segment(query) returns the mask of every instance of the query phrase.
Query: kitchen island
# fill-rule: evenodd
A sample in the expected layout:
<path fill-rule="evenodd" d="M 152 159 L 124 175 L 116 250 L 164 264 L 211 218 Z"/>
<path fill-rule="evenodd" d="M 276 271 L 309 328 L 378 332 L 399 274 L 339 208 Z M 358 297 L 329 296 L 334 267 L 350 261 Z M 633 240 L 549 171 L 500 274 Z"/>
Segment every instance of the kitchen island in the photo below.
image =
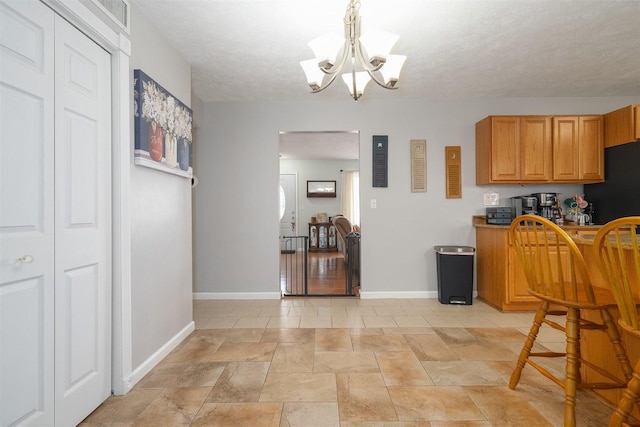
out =
<path fill-rule="evenodd" d="M 537 309 L 540 301 L 528 293 L 528 286 L 518 258 L 513 248 L 509 243 L 508 235 L 509 225 L 499 225 L 487 224 L 484 216 L 473 216 L 472 223 L 476 231 L 476 242 L 477 272 L 476 277 L 478 298 L 502 311 L 533 311 Z M 595 235 L 601 226 L 595 225 L 579 226 L 575 224 L 569 224 L 562 227 L 571 235 Z"/>
<path fill-rule="evenodd" d="M 473 216 L 473 224 L 476 230 L 477 279 L 478 298 L 503 311 L 535 311 L 541 302 L 537 299 L 529 295 L 527 291 L 528 286 L 515 252 L 508 242 L 509 225 L 487 225 L 483 216 Z M 600 226 L 580 226 L 571 224 L 562 227 L 577 245 L 584 257 L 592 283 L 597 294 L 598 288 L 608 289 L 607 283 L 598 269 L 593 250 L 594 237 Z M 616 369 L 615 373 L 619 378 L 623 377 L 606 335 L 596 331 L 582 330 L 581 349 L 584 358 L 597 365 Z M 640 358 L 640 341 L 622 332 L 622 341 L 633 367 Z M 595 391 L 614 406 L 621 397 L 622 389 Z M 580 369 L 586 382 L 606 381 L 603 377 L 585 365 Z M 585 310 L 582 314 L 585 319 L 600 321 L 598 314 Z M 640 277 L 630 276 L 637 289 L 640 282 Z M 619 318 L 618 310 L 614 307 L 611 311 L 614 318 Z M 633 416 L 640 419 L 640 412 L 634 406 Z M 627 254 L 630 263 L 633 255 L 630 249 Z"/>
<path fill-rule="evenodd" d="M 608 344 L 606 335 L 594 331 L 584 330 L 582 334 L 582 344 L 581 348 L 586 359 L 600 366 L 617 367 L 616 376 L 623 378 L 622 373 Z M 578 246 L 585 260 L 594 288 L 609 288 L 598 268 L 593 249 L 594 235 L 570 234 L 574 241 Z M 621 338 L 633 368 L 640 357 L 640 341 L 621 331 Z M 622 395 L 623 390 L 598 390 L 597 393 L 613 404 L 617 403 Z M 583 378 L 588 382 L 604 381 L 603 377 L 590 368 L 583 366 L 582 371 Z M 633 273 L 630 277 L 636 297 L 640 297 L 637 292 L 640 282 L 640 278 Z M 599 316 L 593 312 L 583 311 L 583 318 L 590 320 L 599 321 Z M 629 242 L 629 250 L 625 251 L 628 263 L 632 262 L 633 253 Z M 632 415 L 636 418 L 640 418 L 640 413 L 635 405 Z M 617 319 L 619 314 L 617 309 L 611 309 L 612 316 Z"/>

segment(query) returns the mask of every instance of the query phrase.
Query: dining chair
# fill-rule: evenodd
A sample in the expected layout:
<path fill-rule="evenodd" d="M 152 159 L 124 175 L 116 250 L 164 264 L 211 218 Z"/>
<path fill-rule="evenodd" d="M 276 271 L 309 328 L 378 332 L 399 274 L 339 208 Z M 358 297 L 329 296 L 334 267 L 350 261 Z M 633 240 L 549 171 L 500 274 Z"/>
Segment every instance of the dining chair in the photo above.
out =
<path fill-rule="evenodd" d="M 601 227 L 594 239 L 593 249 L 601 272 L 611 289 L 618 306 L 619 314 L 618 324 L 623 332 L 627 333 L 636 339 L 640 339 L 640 332 L 637 307 L 637 302 L 640 295 L 640 238 L 639 234 L 640 216 L 634 216 L 614 220 Z M 620 426 L 627 421 L 635 403 L 637 403 L 640 395 L 640 360 L 636 365 L 632 376 L 609 422 L 609 426 Z"/>
<path fill-rule="evenodd" d="M 593 287 L 584 259 L 576 244 L 564 230 L 552 222 L 538 215 L 521 215 L 512 222 L 509 232 L 510 241 L 521 263 L 527 282 L 529 293 L 541 301 L 511 377 L 509 387 L 515 389 L 520 379 L 523 368 L 528 364 L 558 385 L 564 388 L 565 398 L 564 427 L 576 426 L 575 410 L 577 389 L 600 389 L 623 388 L 631 377 L 632 370 L 620 339 L 620 335 L 609 309 L 617 304 L 612 294 L 605 289 Z M 581 330 L 601 330 L 607 334 L 626 379 L 622 381 L 609 371 L 582 358 L 580 348 Z M 566 352 L 541 351 L 533 352 L 532 349 L 542 324 L 564 332 L 566 337 Z M 555 375 L 546 367 L 539 363 L 538 357 L 566 357 L 564 376 Z M 582 382 L 581 365 L 589 366 L 608 381 L 593 383 Z M 599 313 L 601 323 L 585 319 L 582 314 L 586 309 Z M 555 321 L 551 316 L 565 315 L 564 322 Z"/>

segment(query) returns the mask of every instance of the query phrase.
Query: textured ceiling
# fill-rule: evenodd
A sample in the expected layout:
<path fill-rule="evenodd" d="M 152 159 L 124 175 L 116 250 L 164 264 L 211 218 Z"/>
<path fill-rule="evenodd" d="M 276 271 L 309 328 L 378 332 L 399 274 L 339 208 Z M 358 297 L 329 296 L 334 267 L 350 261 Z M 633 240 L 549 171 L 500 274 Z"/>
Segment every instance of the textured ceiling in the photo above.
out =
<path fill-rule="evenodd" d="M 400 38 L 392 52 L 407 55 L 398 90 L 390 91 L 369 83 L 361 102 L 379 99 L 403 98 L 459 99 L 485 97 L 584 97 L 640 95 L 640 1 L 597 0 L 360 0 L 363 32 L 370 28 L 399 34 Z M 319 94 L 310 94 L 299 62 L 313 56 L 306 42 L 328 31 L 343 32 L 342 21 L 348 0 L 131 0 L 192 66 L 192 92 L 204 102 L 257 100 L 280 101 L 321 99 L 350 100 L 345 85 L 340 80 Z"/>
<path fill-rule="evenodd" d="M 368 29 L 384 30 L 401 36 L 391 53 L 407 55 L 397 91 L 385 90 L 370 82 L 360 102 L 397 98 L 454 99 L 506 97 L 587 97 L 640 95 L 640 0 L 361 0 L 360 14 L 364 33 Z M 131 0 L 192 66 L 192 93 L 205 102 L 248 101 L 351 100 L 345 85 L 339 80 L 322 92 L 311 95 L 299 62 L 314 57 L 306 42 L 329 31 L 343 33 L 343 18 L 348 0 Z M 335 159 L 358 158 L 358 134 L 347 132 L 287 132 L 280 135 L 280 152 L 284 159 L 327 159 L 327 152 Z"/>

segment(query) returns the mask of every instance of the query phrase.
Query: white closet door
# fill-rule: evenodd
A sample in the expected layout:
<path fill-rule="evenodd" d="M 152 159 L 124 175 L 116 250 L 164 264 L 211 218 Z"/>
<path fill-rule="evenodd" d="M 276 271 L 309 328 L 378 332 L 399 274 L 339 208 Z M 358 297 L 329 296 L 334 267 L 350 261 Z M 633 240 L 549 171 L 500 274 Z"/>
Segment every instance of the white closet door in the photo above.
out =
<path fill-rule="evenodd" d="M 53 43 L 54 13 L 39 2 L 0 2 L 0 425 L 53 425 L 54 415 L 54 259 L 54 48 Z"/>
<path fill-rule="evenodd" d="M 64 20 L 56 16 L 55 25 L 55 136 L 55 223 L 56 227 L 55 246 L 55 355 L 55 422 L 61 426 L 76 425 L 110 395 L 111 385 L 111 122 L 110 55 Z"/>
<path fill-rule="evenodd" d="M 110 395 L 111 385 L 111 190 L 111 155 L 110 56 L 98 46 L 40 2 L 32 1 L 0 1 L 0 425 L 68 426 L 77 424 Z"/>

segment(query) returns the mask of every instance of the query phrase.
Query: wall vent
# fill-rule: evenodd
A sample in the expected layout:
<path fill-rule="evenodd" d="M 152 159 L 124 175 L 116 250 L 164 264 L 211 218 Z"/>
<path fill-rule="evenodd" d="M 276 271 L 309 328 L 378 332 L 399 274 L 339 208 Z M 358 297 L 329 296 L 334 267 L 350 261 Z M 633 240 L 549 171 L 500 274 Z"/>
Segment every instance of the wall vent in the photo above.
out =
<path fill-rule="evenodd" d="M 446 185 L 446 198 L 462 198 L 461 167 L 461 146 L 446 146 L 445 151 Z"/>
<path fill-rule="evenodd" d="M 426 140 L 410 140 L 411 154 L 411 192 L 427 192 L 426 147 Z"/>

